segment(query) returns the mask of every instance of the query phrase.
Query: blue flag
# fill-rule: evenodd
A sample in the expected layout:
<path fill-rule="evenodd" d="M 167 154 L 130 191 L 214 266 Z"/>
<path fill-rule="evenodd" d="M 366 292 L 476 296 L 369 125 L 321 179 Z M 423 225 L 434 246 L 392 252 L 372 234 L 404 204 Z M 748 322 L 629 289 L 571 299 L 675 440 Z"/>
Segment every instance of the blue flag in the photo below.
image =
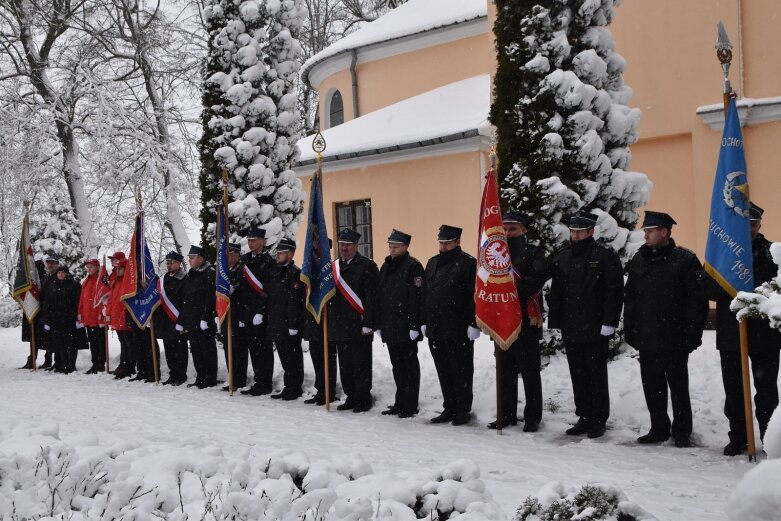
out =
<path fill-rule="evenodd" d="M 708 235 L 705 254 L 705 269 L 720 285 L 725 291 L 733 297 L 740 291 L 754 291 L 749 212 L 749 189 L 742 136 L 735 99 L 731 98 L 726 117 L 712 197 Z"/>
<path fill-rule="evenodd" d="M 218 211 L 217 228 L 217 248 L 216 271 L 216 312 L 219 326 L 221 326 L 230 308 L 230 283 L 229 268 L 227 256 L 227 231 L 225 223 L 224 206 L 220 206 Z"/>
<path fill-rule="evenodd" d="M 306 307 L 319 325 L 322 311 L 326 303 L 335 293 L 335 285 L 331 265 L 330 252 L 323 208 L 321 181 L 321 176 L 319 172 L 313 176 L 309 205 L 307 225 L 307 232 L 301 278 L 307 288 L 306 301 Z"/>
<path fill-rule="evenodd" d="M 136 218 L 135 229 L 131 241 L 130 252 L 123 282 L 121 298 L 124 302 L 130 315 L 139 327 L 143 328 L 149 325 L 154 311 L 160 302 L 160 294 L 158 286 L 158 277 L 156 273 L 149 249 L 145 240 L 144 225 L 144 210 L 139 210 Z"/>

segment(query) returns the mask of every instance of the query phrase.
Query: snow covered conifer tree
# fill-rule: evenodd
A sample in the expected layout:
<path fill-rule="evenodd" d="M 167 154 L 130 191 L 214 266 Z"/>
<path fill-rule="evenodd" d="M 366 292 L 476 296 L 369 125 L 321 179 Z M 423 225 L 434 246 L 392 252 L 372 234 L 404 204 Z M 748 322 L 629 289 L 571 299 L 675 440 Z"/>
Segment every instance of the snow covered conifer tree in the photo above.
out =
<path fill-rule="evenodd" d="M 31 237 L 32 247 L 37 259 L 43 260 L 47 257 L 53 256 L 58 258 L 61 266 L 67 266 L 74 277 L 78 282 L 86 274 L 83 264 L 85 260 L 84 249 L 79 224 L 70 203 L 55 197 L 51 204 L 41 211 L 31 213 Z"/>
<path fill-rule="evenodd" d="M 302 14 L 300 0 L 247 0 L 240 2 L 229 0 L 211 0 L 205 11 L 209 32 L 209 53 L 204 90 L 203 136 L 201 142 L 202 171 L 201 176 L 203 207 L 202 214 L 204 243 L 212 241 L 215 216 L 214 205 L 222 198 L 219 182 L 222 166 L 229 170 L 230 214 L 232 231 L 243 235 L 250 227 L 263 226 L 267 231 L 268 246 L 272 246 L 284 236 L 294 237 L 297 216 L 302 212 L 300 183 L 289 168 L 295 156 L 294 146 L 302 123 L 294 95 L 288 95 L 300 64 L 300 46 L 294 36 L 300 27 Z"/>
<path fill-rule="evenodd" d="M 497 18 L 495 28 L 499 64 L 495 80 L 495 101 L 491 110 L 491 120 L 496 125 L 502 195 L 506 205 L 530 213 L 535 220 L 529 233 L 551 251 L 568 238 L 565 219 L 572 212 L 582 209 L 600 214 L 598 235 L 627 259 L 640 243 L 631 240 L 631 230 L 639 219 L 636 210 L 647 202 L 651 186 L 645 174 L 626 171 L 632 157 L 628 146 L 636 141 L 640 110 L 626 107 L 633 91 L 623 83 L 624 60 L 615 50 L 615 43 L 607 27 L 614 15 L 614 7 L 621 0 L 497 0 Z"/>

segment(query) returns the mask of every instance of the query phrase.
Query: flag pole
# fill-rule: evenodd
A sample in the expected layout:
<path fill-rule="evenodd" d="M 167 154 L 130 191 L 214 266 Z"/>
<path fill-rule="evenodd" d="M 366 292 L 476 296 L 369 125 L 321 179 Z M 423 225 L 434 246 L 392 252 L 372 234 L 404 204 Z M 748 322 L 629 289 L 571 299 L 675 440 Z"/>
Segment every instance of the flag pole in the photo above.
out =
<path fill-rule="evenodd" d="M 229 306 L 226 316 L 227 323 L 226 330 L 227 339 L 228 377 L 229 396 L 233 396 L 234 392 L 234 375 L 233 344 L 232 321 L 232 306 Z M 227 242 L 229 229 L 228 220 L 228 171 L 224 167 L 222 171 L 223 191 L 223 228 L 222 232 Z"/>
<path fill-rule="evenodd" d="M 756 450 L 751 392 L 751 380 L 749 364 L 748 327 L 745 319 L 739 319 L 740 349 L 745 420 L 749 461 L 756 461 Z M 717 36 L 716 53 L 722 68 L 723 76 L 723 90 L 724 120 L 726 126 L 727 115 L 731 99 L 734 95 L 729 78 L 729 71 L 732 59 L 732 47 L 724 26 L 721 20 L 717 26 Z"/>
<path fill-rule="evenodd" d="M 503 427 L 502 388 L 502 355 L 500 347 L 495 344 L 496 378 L 496 408 L 497 412 L 496 425 L 496 429 L 497 435 L 501 435 Z M 490 162 L 490 167 L 487 175 L 496 176 L 497 156 L 494 145 L 492 145 L 489 156 Z M 482 221 L 479 227 L 482 230 Z M 478 250 L 479 252 L 479 243 Z"/>
<path fill-rule="evenodd" d="M 149 328 L 150 332 L 151 344 L 152 356 L 153 370 L 155 385 L 159 385 L 159 369 L 157 357 L 157 340 L 156 336 L 154 332 L 154 322 L 153 318 L 150 322 L 150 326 Z"/>
<path fill-rule="evenodd" d="M 330 374 L 329 353 L 328 330 L 328 304 L 323 307 L 321 318 L 322 322 L 323 344 L 323 352 L 325 396 L 325 406 L 326 412 L 330 412 L 330 405 L 332 397 L 330 395 Z M 322 165 L 323 159 L 322 154 L 326 148 L 326 143 L 318 131 L 318 139 L 313 140 L 313 149 L 316 153 L 317 168 L 314 176 L 320 181 L 321 194 L 321 200 L 323 195 L 322 170 Z M 338 261 L 334 258 L 334 262 Z"/>

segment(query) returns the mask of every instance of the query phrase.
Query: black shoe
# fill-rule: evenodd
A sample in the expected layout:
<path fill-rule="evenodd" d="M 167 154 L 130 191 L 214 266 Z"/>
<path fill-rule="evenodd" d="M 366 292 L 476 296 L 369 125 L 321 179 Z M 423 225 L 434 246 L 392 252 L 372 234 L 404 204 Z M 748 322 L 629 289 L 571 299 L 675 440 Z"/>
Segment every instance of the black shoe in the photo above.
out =
<path fill-rule="evenodd" d="M 664 442 L 668 440 L 670 436 L 668 434 L 651 430 L 646 434 L 637 438 L 637 442 L 641 444 L 648 444 Z"/>
<path fill-rule="evenodd" d="M 594 423 L 589 429 L 587 433 L 588 438 L 592 439 L 601 437 L 605 434 L 606 430 L 605 424 L 601 423 Z"/>
<path fill-rule="evenodd" d="M 218 385 L 216 381 L 207 381 L 196 386 L 200 389 L 204 389 L 214 387 Z"/>
<path fill-rule="evenodd" d="M 246 390 L 241 391 L 241 394 L 245 395 L 254 396 L 259 396 L 264 395 L 271 394 L 272 390 L 269 388 L 264 388 L 259 386 L 256 384 Z"/>
<path fill-rule="evenodd" d="M 192 383 L 187 385 L 187 388 L 194 388 L 192 387 L 202 388 L 202 386 L 203 382 L 196 380 L 196 381 Z"/>
<path fill-rule="evenodd" d="M 584 418 L 580 418 L 577 423 L 570 428 L 565 431 L 565 435 L 576 436 L 586 434 L 589 430 L 590 426 L 590 422 Z"/>
<path fill-rule="evenodd" d="M 53 367 L 52 364 L 51 360 L 45 360 L 43 364 L 37 368 L 41 369 L 49 369 Z M 30 362 L 30 368 L 32 367 Z"/>
<path fill-rule="evenodd" d="M 537 432 L 539 429 L 539 424 L 538 422 L 530 421 L 526 421 L 523 428 L 523 432 Z"/>
<path fill-rule="evenodd" d="M 184 379 L 178 379 L 170 382 L 170 385 L 177 386 L 179 386 L 183 384 L 188 380 Z"/>
<path fill-rule="evenodd" d="M 356 413 L 360 413 L 369 411 L 372 407 L 372 405 L 370 401 L 369 403 L 365 403 L 356 405 L 353 408 L 353 412 Z"/>
<path fill-rule="evenodd" d="M 517 418 L 505 418 L 502 422 L 502 428 L 513 426 L 517 425 L 518 421 Z M 485 426 L 489 429 L 496 430 L 498 427 L 498 421 L 493 421 Z"/>
<path fill-rule="evenodd" d="M 286 395 L 282 397 L 283 401 L 292 401 L 296 400 L 301 397 L 302 393 L 301 392 L 297 393 L 293 392 L 291 392 L 286 394 Z"/>
<path fill-rule="evenodd" d="M 397 415 L 399 419 L 400 418 L 410 418 L 415 416 L 418 414 L 418 410 L 404 409 L 400 409 Z"/>
<path fill-rule="evenodd" d="M 115 379 L 123 379 L 129 376 L 129 374 L 124 370 L 121 367 L 116 369 L 113 373 Z"/>
<path fill-rule="evenodd" d="M 43 370 L 51 372 L 51 371 L 55 371 L 57 369 L 55 365 L 51 364 L 50 365 L 43 367 Z"/>
<path fill-rule="evenodd" d="M 311 397 L 305 400 L 304 401 L 305 404 L 313 404 L 322 405 L 325 403 L 325 399 L 324 395 L 323 395 L 316 394 Z"/>
<path fill-rule="evenodd" d="M 731 441 L 723 448 L 723 454 L 726 456 L 736 456 L 745 453 L 747 450 L 747 444 L 742 442 L 735 442 Z"/>
<path fill-rule="evenodd" d="M 470 422 L 471 418 L 471 414 L 467 412 L 465 413 L 459 413 L 455 414 L 453 418 L 451 424 L 457 426 L 466 424 Z"/>
<path fill-rule="evenodd" d="M 674 443 L 676 447 L 681 448 L 688 448 L 693 446 L 689 436 L 687 435 L 676 435 L 674 438 Z"/>
<path fill-rule="evenodd" d="M 176 381 L 174 378 L 170 377 L 168 379 L 162 382 L 162 385 L 172 385 Z"/>
<path fill-rule="evenodd" d="M 135 376 L 129 379 L 129 381 L 137 381 L 144 380 L 147 378 L 140 373 Z"/>
<path fill-rule="evenodd" d="M 430 419 L 430 422 L 435 424 L 444 423 L 452 421 L 455 416 L 455 414 L 445 409 L 441 414 L 435 417 Z"/>
<path fill-rule="evenodd" d="M 26 364 L 19 368 L 20 369 L 32 369 L 32 361 L 30 357 L 28 357 Z M 43 369 L 44 367 L 42 366 L 39 368 Z"/>
<path fill-rule="evenodd" d="M 398 415 L 400 411 L 400 408 L 399 408 L 394 405 L 390 406 L 385 410 L 381 412 L 381 415 L 389 416 L 390 415 Z"/>
<path fill-rule="evenodd" d="M 284 390 L 276 394 L 272 394 L 270 397 L 270 398 L 275 399 L 283 399 L 286 395 L 286 394 Z"/>
<path fill-rule="evenodd" d="M 336 407 L 338 411 L 349 410 L 353 410 L 355 406 L 353 402 L 349 399 L 348 398 L 345 402 Z"/>
<path fill-rule="evenodd" d="M 87 374 L 96 374 L 101 371 L 99 370 L 102 369 L 98 366 L 95 366 L 93 365 L 89 370 L 84 373 Z"/>

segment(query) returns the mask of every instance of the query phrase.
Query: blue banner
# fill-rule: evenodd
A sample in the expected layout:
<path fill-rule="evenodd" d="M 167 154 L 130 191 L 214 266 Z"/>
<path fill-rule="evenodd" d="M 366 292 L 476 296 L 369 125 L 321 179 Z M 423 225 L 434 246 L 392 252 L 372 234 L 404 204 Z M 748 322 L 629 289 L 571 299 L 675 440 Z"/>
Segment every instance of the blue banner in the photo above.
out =
<path fill-rule="evenodd" d="M 130 253 L 124 281 L 125 283 L 122 298 L 131 316 L 138 326 L 143 328 L 149 326 L 154 311 L 160 302 L 160 295 L 158 285 L 158 277 L 155 271 L 153 262 L 145 239 L 143 210 L 139 210 L 136 219 L 136 224 L 131 243 Z"/>
<path fill-rule="evenodd" d="M 227 251 L 227 228 L 225 223 L 224 206 L 220 206 L 218 212 L 217 229 L 216 288 L 216 311 L 219 326 L 221 326 L 230 308 L 230 269 L 228 264 Z"/>
<path fill-rule="evenodd" d="M 705 257 L 705 269 L 721 286 L 725 291 L 733 297 L 740 291 L 754 291 L 749 212 L 750 208 L 749 189 L 741 129 L 735 99 L 731 98 L 722 137 L 716 176 L 713 189 Z"/>
<path fill-rule="evenodd" d="M 306 306 L 319 325 L 322 311 L 326 303 L 335 293 L 335 285 L 331 265 L 330 251 L 324 214 L 322 197 L 321 174 L 318 172 L 313 176 L 309 203 L 307 230 L 301 279 L 307 287 Z"/>

